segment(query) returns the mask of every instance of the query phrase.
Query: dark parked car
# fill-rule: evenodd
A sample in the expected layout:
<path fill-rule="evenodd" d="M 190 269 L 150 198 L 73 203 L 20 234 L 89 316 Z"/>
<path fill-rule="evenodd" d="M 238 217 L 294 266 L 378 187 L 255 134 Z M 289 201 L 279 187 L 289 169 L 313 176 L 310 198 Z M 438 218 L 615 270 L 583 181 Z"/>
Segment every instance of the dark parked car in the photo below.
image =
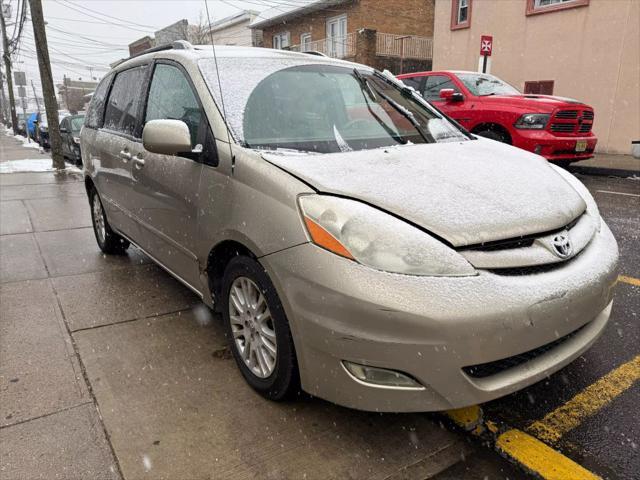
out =
<path fill-rule="evenodd" d="M 60 130 L 62 142 L 62 150 L 64 158 L 69 160 L 78 165 L 82 164 L 80 145 L 80 131 L 84 123 L 84 115 L 73 115 L 63 118 L 60 124 Z"/>

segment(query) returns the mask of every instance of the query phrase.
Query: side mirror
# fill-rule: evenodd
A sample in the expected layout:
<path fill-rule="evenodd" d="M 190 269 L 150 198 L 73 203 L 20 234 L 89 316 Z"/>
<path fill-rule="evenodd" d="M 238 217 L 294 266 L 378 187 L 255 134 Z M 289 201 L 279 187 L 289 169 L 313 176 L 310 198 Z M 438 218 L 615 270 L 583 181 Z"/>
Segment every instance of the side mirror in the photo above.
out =
<path fill-rule="evenodd" d="M 147 122 L 143 130 L 143 145 L 146 150 L 153 153 L 168 155 L 174 155 L 185 152 L 191 152 L 191 137 L 188 127 L 185 122 L 178 120 L 161 119 L 163 120 L 154 120 Z"/>
<path fill-rule="evenodd" d="M 441 89 L 439 93 L 440 98 L 441 98 L 446 101 L 453 102 L 460 102 L 464 100 L 464 96 L 460 93 L 455 92 L 455 90 L 450 88 L 446 88 L 448 89 Z"/>
<path fill-rule="evenodd" d="M 59 133 L 68 133 L 68 130 L 64 127 L 60 127 L 59 131 L 61 132 Z"/>

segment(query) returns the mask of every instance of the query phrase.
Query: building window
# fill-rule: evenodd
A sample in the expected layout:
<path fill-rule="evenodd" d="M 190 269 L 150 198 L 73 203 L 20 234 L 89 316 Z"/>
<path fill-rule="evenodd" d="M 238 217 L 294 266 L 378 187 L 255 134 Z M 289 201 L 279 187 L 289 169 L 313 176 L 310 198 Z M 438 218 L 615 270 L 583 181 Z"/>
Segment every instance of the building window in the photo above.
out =
<path fill-rule="evenodd" d="M 284 49 L 289 47 L 290 43 L 289 39 L 291 34 L 288 32 L 282 32 L 273 36 L 273 40 L 272 47 L 275 49 Z"/>
<path fill-rule="evenodd" d="M 451 25 L 452 30 L 465 28 L 469 28 L 470 24 L 471 16 L 472 0 L 452 0 Z"/>
<path fill-rule="evenodd" d="M 311 50 L 311 33 L 302 33 L 300 37 L 300 41 L 301 51 L 304 52 Z"/>
<path fill-rule="evenodd" d="M 528 15 L 544 13 L 584 6 L 588 5 L 590 0 L 527 0 L 526 9 L 526 14 Z"/>
<path fill-rule="evenodd" d="M 554 84 L 554 80 L 548 80 L 544 81 L 525 81 L 524 88 L 524 94 L 553 95 Z"/>

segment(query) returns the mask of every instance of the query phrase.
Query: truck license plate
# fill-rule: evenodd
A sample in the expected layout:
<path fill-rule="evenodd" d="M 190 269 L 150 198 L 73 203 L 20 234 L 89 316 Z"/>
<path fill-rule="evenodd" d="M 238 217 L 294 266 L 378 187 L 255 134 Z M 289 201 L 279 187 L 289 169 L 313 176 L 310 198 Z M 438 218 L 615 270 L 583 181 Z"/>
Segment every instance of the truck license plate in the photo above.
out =
<path fill-rule="evenodd" d="M 587 141 L 585 140 L 579 140 L 576 142 L 575 151 L 578 152 L 583 152 L 586 150 L 587 146 Z"/>

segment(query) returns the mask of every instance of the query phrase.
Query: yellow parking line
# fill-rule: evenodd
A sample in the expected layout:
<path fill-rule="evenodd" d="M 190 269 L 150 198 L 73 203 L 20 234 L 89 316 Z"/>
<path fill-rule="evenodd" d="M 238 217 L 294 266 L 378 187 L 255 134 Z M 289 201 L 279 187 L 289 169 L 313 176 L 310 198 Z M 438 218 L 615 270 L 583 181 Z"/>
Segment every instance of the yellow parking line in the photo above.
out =
<path fill-rule="evenodd" d="M 499 435 L 496 441 L 496 446 L 500 452 L 510 457 L 530 471 L 534 472 L 546 480 L 594 480 L 600 478 L 555 450 L 533 437 L 519 430 L 511 429 Z"/>
<path fill-rule="evenodd" d="M 593 415 L 629 388 L 640 379 L 640 354 L 633 359 L 617 368 L 583 390 L 566 403 L 554 410 L 538 421 L 534 422 L 525 430 L 543 441 L 552 444 L 558 441 L 564 434 L 580 425 L 584 419 Z"/>
<path fill-rule="evenodd" d="M 618 281 L 621 282 L 627 283 L 636 286 L 640 286 L 640 279 L 628 276 L 623 275 L 619 275 L 618 277 Z"/>

